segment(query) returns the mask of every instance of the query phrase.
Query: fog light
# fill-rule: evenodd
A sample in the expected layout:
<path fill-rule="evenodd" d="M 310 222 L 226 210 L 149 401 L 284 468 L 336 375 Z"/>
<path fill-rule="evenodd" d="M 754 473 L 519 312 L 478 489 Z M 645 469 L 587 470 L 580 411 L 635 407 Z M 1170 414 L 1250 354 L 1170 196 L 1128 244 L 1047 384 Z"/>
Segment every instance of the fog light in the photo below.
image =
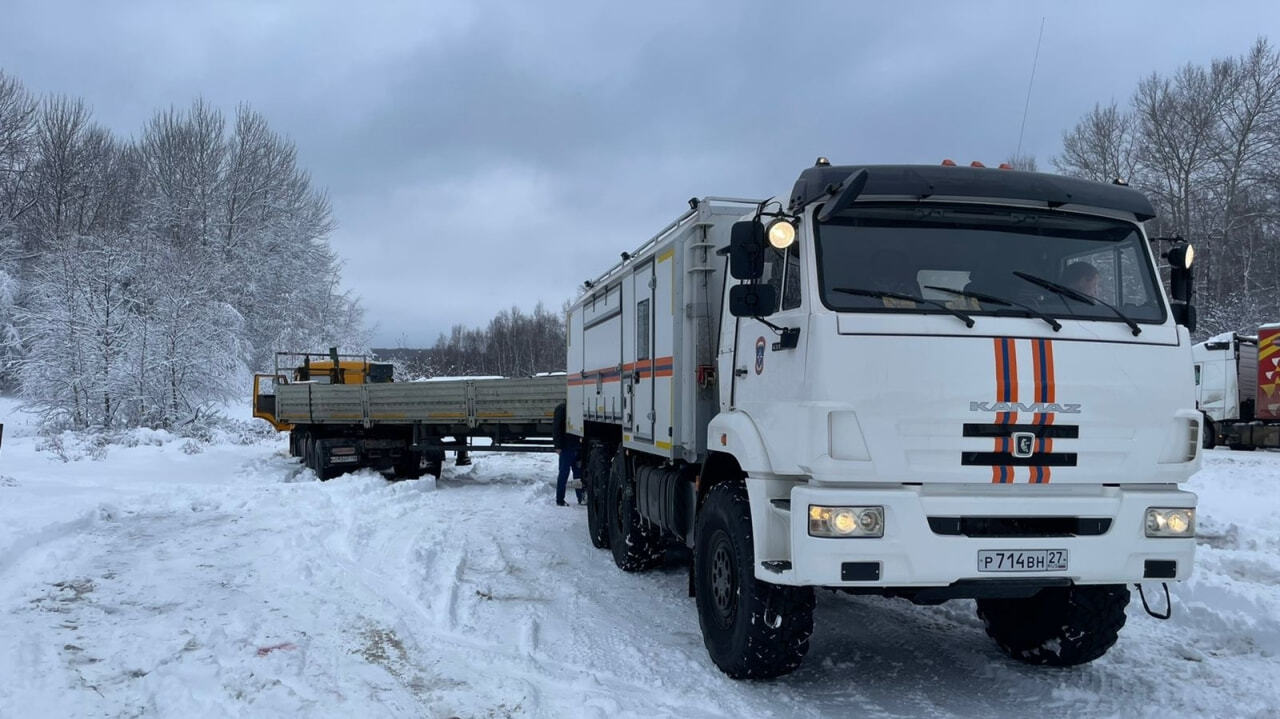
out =
<path fill-rule="evenodd" d="M 1145 533 L 1147 537 L 1189 537 L 1194 536 L 1195 526 L 1195 508 L 1148 508 L 1145 523 Z"/>
<path fill-rule="evenodd" d="M 884 514 L 883 507 L 838 507 L 815 505 L 809 505 L 809 535 L 817 537 L 882 537 L 884 529 Z"/>

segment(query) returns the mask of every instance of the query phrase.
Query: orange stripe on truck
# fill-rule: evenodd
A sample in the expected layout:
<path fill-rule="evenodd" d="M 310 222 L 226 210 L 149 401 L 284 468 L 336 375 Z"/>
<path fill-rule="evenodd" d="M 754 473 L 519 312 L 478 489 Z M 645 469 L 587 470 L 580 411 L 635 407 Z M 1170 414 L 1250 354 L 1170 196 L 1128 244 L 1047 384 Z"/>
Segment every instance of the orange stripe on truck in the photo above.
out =
<path fill-rule="evenodd" d="M 1018 396 L 1016 342 L 1011 338 L 994 338 L 993 343 L 995 362 L 996 386 L 996 402 L 1017 402 Z M 1011 483 L 1015 480 L 1013 467 L 996 465 L 992 467 L 992 483 Z M 1017 422 L 1017 412 L 997 412 L 995 422 L 999 424 L 1012 424 Z M 998 453 L 1009 453 L 1010 438 L 1006 437 L 996 438 L 994 450 Z"/>

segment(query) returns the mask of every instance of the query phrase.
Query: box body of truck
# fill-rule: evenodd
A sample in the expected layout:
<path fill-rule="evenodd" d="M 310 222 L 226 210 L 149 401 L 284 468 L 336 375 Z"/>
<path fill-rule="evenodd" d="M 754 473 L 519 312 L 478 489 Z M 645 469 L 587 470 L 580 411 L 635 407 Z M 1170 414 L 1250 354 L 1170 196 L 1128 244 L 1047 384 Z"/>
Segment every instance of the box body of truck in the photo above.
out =
<path fill-rule="evenodd" d="M 708 499 L 749 505 L 752 587 L 804 606 L 811 587 L 905 596 L 924 603 L 960 597 L 1036 601 L 1051 588 L 1120 587 L 1127 583 L 1188 577 L 1195 541 L 1183 523 L 1194 515 L 1195 495 L 1178 488 L 1199 466 L 1200 413 L 1196 410 L 1188 328 L 1176 324 L 1140 223 L 1154 215 L 1144 197 L 1128 189 L 1028 173 L 957 168 L 819 166 L 802 174 L 787 205 L 705 198 L 589 286 L 568 317 L 569 431 L 584 436 L 596 469 L 588 472 L 593 542 L 610 546 L 623 569 L 643 568 L 634 551 L 656 533 L 694 548 L 696 574 Z M 791 222 L 797 238 L 783 248 L 767 248 L 762 277 L 740 282 L 729 271 L 734 224 L 770 220 Z M 1076 263 L 1088 263 L 1110 293 L 1108 303 L 1045 289 L 1043 276 L 1066 277 Z M 717 597 L 699 612 L 712 657 L 732 676 L 769 676 L 718 652 Z M 736 317 L 727 310 L 738 285 L 769 285 L 767 312 Z M 836 215 L 820 219 L 823 208 L 861 170 L 870 172 L 860 196 Z M 1179 510 L 1180 536 L 1154 536 L 1152 508 Z"/>

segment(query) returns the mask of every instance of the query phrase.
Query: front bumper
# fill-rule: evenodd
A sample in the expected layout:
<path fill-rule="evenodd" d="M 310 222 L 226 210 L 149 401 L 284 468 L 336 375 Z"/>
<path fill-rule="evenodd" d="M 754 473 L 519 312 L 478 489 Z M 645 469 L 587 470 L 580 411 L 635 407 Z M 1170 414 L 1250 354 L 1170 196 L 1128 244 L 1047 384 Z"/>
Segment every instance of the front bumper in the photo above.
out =
<path fill-rule="evenodd" d="M 882 485 L 867 487 L 789 485 L 789 491 L 770 480 L 750 479 L 753 511 L 770 515 L 755 523 L 756 578 L 777 584 L 842 587 L 944 587 L 954 583 L 990 580 L 1067 580 L 1080 584 L 1122 584 L 1156 579 L 1148 576 L 1148 560 L 1176 563 L 1173 575 L 1159 578 L 1183 580 L 1192 572 L 1195 538 L 1146 538 L 1143 529 L 1147 507 L 1196 507 L 1196 495 L 1165 485 L 1108 486 L 1094 485 Z M 1096 536 L 1010 537 L 977 537 L 937 534 L 930 527 L 928 517 L 1083 517 L 1112 519 L 1109 530 Z M 883 538 L 817 538 L 808 535 L 807 509 L 810 504 L 833 506 L 884 506 L 885 530 Z M 978 572 L 978 552 L 984 550 L 1067 550 L 1067 569 L 1058 571 Z M 849 572 L 846 563 L 878 563 L 878 578 L 845 579 L 853 573 L 866 578 L 867 572 Z M 789 506 L 777 498 L 789 497 Z"/>

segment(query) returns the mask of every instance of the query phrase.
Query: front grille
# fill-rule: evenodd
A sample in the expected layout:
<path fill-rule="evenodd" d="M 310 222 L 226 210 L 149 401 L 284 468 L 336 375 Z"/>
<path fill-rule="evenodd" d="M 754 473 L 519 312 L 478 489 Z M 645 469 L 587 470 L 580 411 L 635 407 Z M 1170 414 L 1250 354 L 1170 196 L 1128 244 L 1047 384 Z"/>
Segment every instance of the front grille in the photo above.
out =
<path fill-rule="evenodd" d="M 1107 533 L 1112 523 L 1111 518 L 1061 517 L 939 517 L 929 516 L 928 521 L 931 530 L 936 534 L 949 536 L 1023 538 L 1050 537 L 1097 536 Z"/>
<path fill-rule="evenodd" d="M 1024 424 L 972 423 L 964 423 L 963 428 L 963 436 L 992 438 L 1009 437 L 1015 432 L 1032 434 L 1038 438 L 1051 439 L 1059 438 L 1064 439 L 1079 439 L 1079 427 L 1075 425 Z"/>
<path fill-rule="evenodd" d="M 988 452 L 962 452 L 961 462 L 963 466 L 1000 466 L 1023 467 L 1073 467 L 1077 465 L 1077 453 L 1037 453 L 1029 457 L 1015 457 L 1011 453 L 987 451 Z"/>

